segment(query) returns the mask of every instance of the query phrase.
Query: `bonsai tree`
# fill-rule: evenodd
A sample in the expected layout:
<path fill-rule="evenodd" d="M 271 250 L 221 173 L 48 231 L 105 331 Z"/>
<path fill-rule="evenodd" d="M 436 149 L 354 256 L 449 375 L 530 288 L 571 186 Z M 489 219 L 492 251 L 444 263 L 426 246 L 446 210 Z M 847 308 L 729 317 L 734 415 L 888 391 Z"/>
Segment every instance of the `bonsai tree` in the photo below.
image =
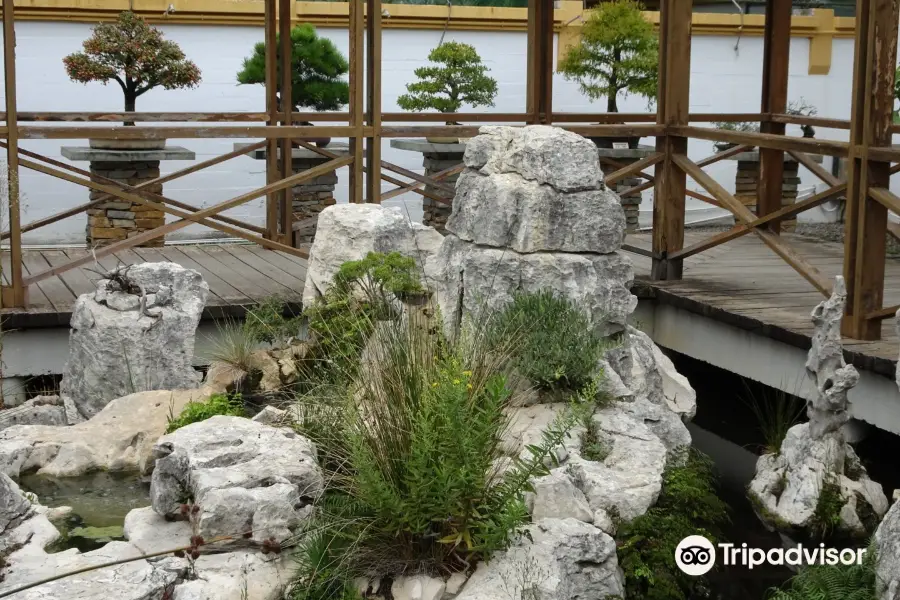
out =
<path fill-rule="evenodd" d="M 478 106 L 494 106 L 494 99 L 497 93 L 497 81 L 487 75 L 488 70 L 473 46 L 457 42 L 445 42 L 430 51 L 428 59 L 436 65 L 419 67 L 414 72 L 418 80 L 406 85 L 408 93 L 400 96 L 396 102 L 403 110 L 416 111 L 432 109 L 445 113 L 456 113 L 463 105 Z"/>
<path fill-rule="evenodd" d="M 317 111 L 337 111 L 349 102 L 349 84 L 340 78 L 349 72 L 349 65 L 347 60 L 330 40 L 318 37 L 315 28 L 309 24 L 301 24 L 291 30 L 292 53 L 291 60 L 292 83 L 291 98 L 294 109 L 308 108 Z M 255 45 L 252 55 L 244 60 L 242 68 L 237 75 L 238 84 L 265 84 L 265 42 L 260 42 Z M 277 83 L 279 107 L 281 103 L 281 71 L 283 62 L 280 55 L 280 44 L 276 44 L 278 71 Z"/>
<path fill-rule="evenodd" d="M 813 105 L 809 104 L 802 96 L 799 100 L 789 102 L 785 114 L 799 116 L 807 116 L 812 117 L 818 114 L 817 108 Z M 804 137 L 811 138 L 815 136 L 815 130 L 813 126 L 809 125 L 800 125 Z"/>
<path fill-rule="evenodd" d="M 101 24 L 94 28 L 91 36 L 83 42 L 83 51 L 71 54 L 63 59 L 67 73 L 73 81 L 85 83 L 96 81 L 106 84 L 110 81 L 116 81 L 124 92 L 124 111 L 133 112 L 138 97 L 157 87 L 172 89 L 197 87 L 201 80 L 200 71 L 196 64 L 186 58 L 180 47 L 174 42 L 165 40 L 160 30 L 150 26 L 140 17 L 130 11 L 122 11 L 115 22 Z"/>
<path fill-rule="evenodd" d="M 567 52 L 560 64 L 559 70 L 567 80 L 577 81 L 582 92 L 592 100 L 607 98 L 607 112 L 618 112 L 617 99 L 620 93 L 642 96 L 653 102 L 657 94 L 658 54 L 658 37 L 651 24 L 642 16 L 640 3 L 635 0 L 616 0 L 602 3 L 591 12 L 583 27 L 581 40 Z"/>

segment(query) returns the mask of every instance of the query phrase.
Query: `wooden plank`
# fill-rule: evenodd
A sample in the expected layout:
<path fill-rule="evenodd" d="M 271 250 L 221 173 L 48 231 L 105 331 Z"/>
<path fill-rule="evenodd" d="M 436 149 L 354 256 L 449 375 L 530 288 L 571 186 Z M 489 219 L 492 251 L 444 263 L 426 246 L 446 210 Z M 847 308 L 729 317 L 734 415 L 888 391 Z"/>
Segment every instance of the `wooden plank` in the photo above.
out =
<path fill-rule="evenodd" d="M 248 303 L 249 299 L 235 288 L 182 252 L 180 246 L 169 246 L 152 250 L 164 260 L 174 262 L 184 267 L 198 271 L 210 287 L 210 292 L 215 295 L 216 300 L 211 304 L 222 306 L 239 305 Z M 143 251 L 149 249 L 136 249 L 142 256 L 146 256 Z"/>
<path fill-rule="evenodd" d="M 88 277 L 82 269 L 74 269 L 60 274 L 58 277 L 63 281 L 76 298 L 82 294 L 91 293 L 96 290 L 96 286 L 93 280 Z M 63 250 L 43 250 L 41 253 L 49 265 L 54 267 L 69 261 L 68 255 Z"/>
<path fill-rule="evenodd" d="M 235 244 L 221 244 L 221 248 L 251 268 L 276 282 L 281 286 L 293 292 L 297 296 L 302 296 L 305 282 L 305 273 L 303 279 L 297 277 L 290 272 L 277 267 L 263 255 L 258 255 L 248 251 L 248 246 Z"/>
<path fill-rule="evenodd" d="M 55 297 L 59 297 L 66 293 L 69 296 L 69 306 L 74 299 L 62 283 L 56 278 L 52 278 L 38 284 L 30 286 L 28 297 L 28 307 L 49 311 L 58 311 L 50 297 L 47 296 L 47 287 L 51 288 L 51 292 Z M 26 276 L 30 274 L 31 267 L 38 271 L 46 266 L 46 262 L 39 256 L 35 257 L 33 253 L 27 251 L 23 253 L 22 260 L 23 271 Z M 58 289 L 60 284 L 63 289 Z M 54 281 L 59 285 L 53 285 Z"/>
<path fill-rule="evenodd" d="M 629 165 L 624 165 L 620 168 L 604 178 L 604 184 L 610 185 L 616 182 L 635 173 L 651 181 L 655 180 L 651 177 L 641 172 L 644 169 L 657 164 L 665 159 L 665 155 L 661 153 L 656 153 L 635 162 Z"/>
<path fill-rule="evenodd" d="M 279 0 L 278 4 L 279 14 L 278 21 L 281 70 L 280 91 L 281 113 L 281 125 L 288 127 L 292 125 L 293 100 L 292 95 L 293 73 L 293 46 L 291 36 L 291 23 L 294 6 L 293 0 Z M 280 191 L 279 196 L 279 210 L 278 241 L 291 246 L 293 241 L 291 226 L 293 216 L 292 203 L 292 190 L 288 188 Z M 280 171 L 282 177 L 286 177 L 293 173 L 292 144 L 290 138 L 285 138 L 280 141 Z"/>
<path fill-rule="evenodd" d="M 767 0 L 765 22 L 761 113 L 785 113 L 787 106 L 788 82 L 788 72 L 791 38 L 791 17 L 792 5 L 781 0 Z M 763 216 L 776 212 L 781 208 L 784 164 L 784 155 L 783 150 L 769 148 L 760 148 L 760 175 L 757 202 L 757 216 Z M 784 136 L 786 125 L 766 119 L 760 125 L 760 133 Z M 776 233 L 780 232 L 780 221 L 776 219 L 766 224 L 769 230 Z"/>
<path fill-rule="evenodd" d="M 365 76 L 364 49 L 364 0 L 352 0 L 349 4 L 349 51 L 348 55 L 349 65 L 349 85 L 350 129 L 349 150 L 351 159 L 349 183 L 349 203 L 364 203 L 364 139 L 363 126 L 365 102 L 364 89 Z"/>
<path fill-rule="evenodd" d="M 366 201 L 370 203 L 381 203 L 381 185 L 380 170 L 382 147 L 382 139 L 380 133 L 382 122 L 382 8 L 382 0 L 366 0 L 366 79 L 366 124 L 372 128 L 373 136 L 366 138 L 366 151 L 365 155 L 367 171 L 366 182 Z"/>
<path fill-rule="evenodd" d="M 795 151 L 789 151 L 790 156 L 806 168 L 822 181 L 831 186 L 836 186 L 844 182 L 829 172 L 816 162 L 808 155 L 804 153 Z"/>
<path fill-rule="evenodd" d="M 205 250 L 206 246 L 197 246 L 177 245 L 163 248 L 164 254 L 174 260 L 186 259 L 184 266 L 190 265 L 197 270 L 209 281 L 215 280 L 221 298 L 232 305 L 245 305 L 254 303 L 258 300 L 259 292 L 253 285 L 239 277 L 235 277 L 234 271 L 213 258 Z"/>
<path fill-rule="evenodd" d="M 439 181 L 434 180 L 429 177 L 419 174 L 399 166 L 383 160 L 380 163 L 382 168 L 400 175 L 445 191 L 451 194 L 455 193 L 455 186 Z"/>
<path fill-rule="evenodd" d="M 23 279 L 21 227 L 20 214 L 18 142 L 19 135 L 17 118 L 15 32 L 14 1 L 4 1 L 2 10 L 4 47 L 5 91 L 7 138 L 7 161 L 5 174 L 7 181 L 7 204 L 6 208 L 10 234 L 10 269 L 9 278 L 12 288 L 11 306 L 24 307 L 26 294 Z"/>
<path fill-rule="evenodd" d="M 277 90 L 278 86 L 277 69 L 277 0 L 265 0 L 264 9 L 265 76 L 265 87 L 266 109 L 268 118 L 267 125 L 271 127 L 278 125 L 278 109 Z M 278 240 L 278 227 L 279 195 L 277 191 L 272 191 L 266 195 L 266 220 L 267 238 L 271 240 Z M 277 159 L 278 142 L 274 139 L 269 139 L 267 143 L 266 164 L 266 183 L 271 185 L 279 180 L 279 171 Z"/>
<path fill-rule="evenodd" d="M 815 127 L 840 129 L 849 130 L 851 125 L 850 120 L 806 116 L 802 115 L 774 114 L 769 115 L 770 120 L 780 123 L 799 125 L 807 125 Z"/>
<path fill-rule="evenodd" d="M 307 270 L 307 266 L 305 262 L 302 264 L 293 260 L 287 255 L 274 251 L 270 251 L 251 244 L 242 246 L 244 252 L 248 252 L 254 255 L 291 275 L 293 277 L 303 282 L 305 288 L 305 282 Z"/>
<path fill-rule="evenodd" d="M 269 297 L 294 296 L 294 291 L 269 277 L 262 274 L 242 261 L 238 259 L 225 249 L 226 245 L 202 246 L 206 259 L 203 263 L 209 265 L 209 260 L 213 260 L 224 266 L 229 273 L 226 279 L 232 286 L 236 287 L 255 301 L 259 301 Z M 238 282 L 244 282 L 239 285 Z"/>
<path fill-rule="evenodd" d="M 844 157 L 848 156 L 850 145 L 844 142 L 814 138 L 802 138 L 770 134 L 729 131 L 725 130 L 690 126 L 671 125 L 667 129 L 667 134 L 720 142 L 744 144 L 761 148 L 772 148 L 786 151 L 795 150 L 807 153 Z"/>
<path fill-rule="evenodd" d="M 166 255 L 162 252 L 163 248 L 146 248 L 134 248 L 133 252 L 139 256 L 145 262 L 173 262 L 185 268 L 194 268 L 186 263 L 192 262 L 184 256 L 178 256 L 178 260 L 174 260 Z M 195 269 L 202 275 L 209 287 L 210 296 L 207 300 L 207 306 L 219 306 L 228 305 L 229 303 L 222 299 L 218 292 L 219 288 L 216 281 L 210 280 L 213 278 L 207 278 L 199 269 Z M 178 255 L 175 251 L 172 255 Z"/>
<path fill-rule="evenodd" d="M 755 228 L 751 230 L 768 246 L 780 256 L 796 271 L 821 292 L 825 295 L 830 295 L 831 285 L 814 266 L 810 264 L 775 234 Z M 753 222 L 755 215 L 701 169 L 684 155 L 674 155 L 671 160 L 705 189 L 729 208 L 733 214 L 746 224 Z"/>

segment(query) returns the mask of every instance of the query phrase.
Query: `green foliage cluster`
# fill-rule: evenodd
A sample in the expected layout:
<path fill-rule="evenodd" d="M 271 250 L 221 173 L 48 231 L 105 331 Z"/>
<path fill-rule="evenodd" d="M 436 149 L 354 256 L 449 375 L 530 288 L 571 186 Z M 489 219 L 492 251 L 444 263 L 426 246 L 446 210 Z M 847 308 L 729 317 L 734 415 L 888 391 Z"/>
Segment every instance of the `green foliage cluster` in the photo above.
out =
<path fill-rule="evenodd" d="M 637 95 L 654 101 L 658 92 L 658 61 L 659 41 L 653 25 L 642 16 L 642 6 L 637 0 L 615 0 L 601 3 L 591 11 L 582 28 L 582 38 L 561 60 L 559 70 L 566 78 L 577 82 L 582 92 L 592 100 L 607 98 L 607 112 L 618 112 L 617 99 L 620 93 Z"/>
<path fill-rule="evenodd" d="M 419 81 L 407 83 L 407 93 L 398 97 L 397 102 L 401 109 L 409 111 L 419 111 L 432 109 L 445 113 L 456 113 L 463 105 L 478 106 L 493 106 L 497 90 L 497 81 L 487 75 L 488 71 L 474 47 L 468 44 L 457 42 L 444 42 L 429 52 L 428 60 L 436 64 L 417 68 L 414 72 Z"/>
<path fill-rule="evenodd" d="M 329 39 L 319 37 L 311 24 L 301 24 L 291 30 L 292 53 L 291 58 L 291 70 L 292 82 L 291 99 L 295 109 L 307 108 L 317 111 L 336 111 L 349 102 L 349 84 L 341 78 L 349 72 L 349 62 Z M 254 47 L 252 55 L 244 60 L 242 68 L 237 75 L 237 79 L 240 84 L 265 84 L 265 42 L 259 42 Z M 277 52 L 279 99 L 280 93 L 281 71 L 283 67 L 283 61 L 280 54 L 280 44 L 276 44 Z"/>
<path fill-rule="evenodd" d="M 347 262 L 341 265 L 335 279 L 336 284 L 343 287 L 358 286 L 365 294 L 369 302 L 377 302 L 383 300 L 386 296 L 386 292 L 398 294 L 421 292 L 423 288 L 417 276 L 415 260 L 395 251 L 387 254 L 371 252 L 362 260 Z"/>
<path fill-rule="evenodd" d="M 286 345 L 289 339 L 298 337 L 301 327 L 303 317 L 299 315 L 285 316 L 286 304 L 283 299 L 276 297 L 269 297 L 247 311 L 243 326 L 249 337 L 256 343 L 267 343 L 279 347 Z"/>
<path fill-rule="evenodd" d="M 567 299 L 557 296 L 550 290 L 530 294 L 518 293 L 514 295 L 512 303 L 492 320 L 489 335 L 493 341 L 515 339 L 518 349 L 512 360 L 519 373 L 540 388 L 548 390 L 567 390 L 576 391 L 590 383 L 595 375 L 598 360 L 610 345 L 591 328 L 587 317 L 576 305 Z"/>
<path fill-rule="evenodd" d="M 759 133 L 759 124 L 750 122 L 715 122 L 714 125 L 716 129 L 727 131 Z"/>
<path fill-rule="evenodd" d="M 845 501 L 841 492 L 841 485 L 833 478 L 827 476 L 822 485 L 816 506 L 808 527 L 814 538 L 825 539 L 840 525 L 841 519 L 840 513 Z"/>
<path fill-rule="evenodd" d="M 791 579 L 787 588 L 770 590 L 769 600 L 876 600 L 876 573 L 875 568 L 876 554 L 871 546 L 860 565 L 818 565 L 801 568 L 798 574 Z"/>
<path fill-rule="evenodd" d="M 646 513 L 629 523 L 621 524 L 616 535 L 619 563 L 624 572 L 626 580 L 626 597 L 653 600 L 686 600 L 693 597 L 701 597 L 708 585 L 705 577 L 694 577 L 684 574 L 675 564 L 675 549 L 681 540 L 690 535 L 703 535 L 715 545 L 721 538 L 721 526 L 728 522 L 728 506 L 716 495 L 713 468 L 710 459 L 696 450 L 691 450 L 670 456 L 664 475 L 662 488 L 657 504 Z"/>
<path fill-rule="evenodd" d="M 219 415 L 234 416 L 246 416 L 242 398 L 239 394 L 214 394 L 206 402 L 189 402 L 176 418 L 173 414 L 169 414 L 166 433 L 171 433 L 187 425 L 205 420 L 211 417 Z"/>
<path fill-rule="evenodd" d="M 378 573 L 391 577 L 412 571 L 439 574 L 463 570 L 505 548 L 529 521 L 524 499 L 532 478 L 546 474 L 555 457 L 554 452 L 584 415 L 578 399 L 547 428 L 540 442 L 528 447 L 528 458 L 513 458 L 511 467 L 500 470 L 502 433 L 510 426 L 508 411 L 518 393 L 510 384 L 512 355 L 519 350 L 510 343 L 488 342 L 484 333 L 468 332 L 452 342 L 441 335 L 440 328 L 423 328 L 405 319 L 382 320 L 371 335 L 377 349 L 356 377 L 344 385 L 319 385 L 299 400 L 300 431 L 316 443 L 329 486 L 300 549 L 301 574 L 294 591 L 294 600 L 351 600 L 359 597 L 348 583 L 355 577 Z M 352 315 L 362 304 L 347 304 L 345 314 Z M 342 271 L 355 277 L 360 273 L 353 266 Z M 334 289 L 346 288 L 339 273 Z M 373 329 L 355 334 L 365 340 Z"/>

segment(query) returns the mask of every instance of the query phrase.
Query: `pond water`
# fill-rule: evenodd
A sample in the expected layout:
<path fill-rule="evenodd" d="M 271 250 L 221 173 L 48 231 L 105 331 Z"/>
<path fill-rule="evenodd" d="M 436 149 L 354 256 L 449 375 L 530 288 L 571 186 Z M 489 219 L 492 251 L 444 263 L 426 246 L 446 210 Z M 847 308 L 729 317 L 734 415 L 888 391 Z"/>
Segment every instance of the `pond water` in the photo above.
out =
<path fill-rule="evenodd" d="M 37 495 L 40 503 L 49 507 L 70 506 L 74 511 L 62 522 L 56 524 L 63 536 L 49 551 L 57 551 L 74 548 L 84 551 L 96 549 L 110 541 L 123 539 L 122 529 L 125 517 L 130 510 L 149 506 L 149 481 L 144 481 L 136 474 L 115 474 L 99 472 L 83 476 L 67 478 L 55 478 L 38 475 L 23 476 L 19 482 L 22 489 Z"/>

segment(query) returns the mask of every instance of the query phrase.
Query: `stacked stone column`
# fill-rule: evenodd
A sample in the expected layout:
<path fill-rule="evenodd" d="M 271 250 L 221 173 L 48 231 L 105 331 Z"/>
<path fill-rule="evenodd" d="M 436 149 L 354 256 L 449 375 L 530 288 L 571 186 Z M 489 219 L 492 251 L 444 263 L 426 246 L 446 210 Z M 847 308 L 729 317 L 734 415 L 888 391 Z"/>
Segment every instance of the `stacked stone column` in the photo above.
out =
<path fill-rule="evenodd" d="M 641 192 L 631 193 L 624 195 L 622 193 L 645 182 L 639 175 L 635 174 L 616 181 L 608 187 L 618 195 L 626 217 L 626 228 L 628 232 L 636 231 L 639 226 L 639 214 L 642 197 Z M 647 146 L 641 146 L 637 148 L 614 149 L 598 147 L 598 152 L 600 159 L 600 166 L 605 177 L 622 168 L 649 156 L 655 152 L 654 148 Z M 603 159 L 614 161 L 617 165 L 610 164 Z"/>
<path fill-rule="evenodd" d="M 433 177 L 440 172 L 462 164 L 466 145 L 465 140 L 453 144 L 433 143 L 426 140 L 408 139 L 391 140 L 391 147 L 399 149 L 419 152 L 423 154 L 423 164 L 425 177 Z M 426 185 L 425 192 L 447 199 L 447 203 L 443 203 L 428 197 L 423 197 L 423 224 L 433 227 L 441 233 L 445 233 L 446 224 L 452 211 L 452 204 L 454 193 L 445 188 Z M 455 188 L 459 174 L 441 179 L 441 181 L 451 188 Z"/>
<path fill-rule="evenodd" d="M 160 177 L 160 161 L 165 160 L 194 160 L 194 152 L 178 147 L 166 147 L 159 149 L 127 149 L 128 142 L 122 142 L 122 149 L 81 147 L 62 147 L 62 156 L 74 161 L 88 160 L 93 180 L 102 184 L 104 178 L 131 186 L 136 186 Z M 130 238 L 165 224 L 165 213 L 143 204 L 130 202 L 119 198 L 111 198 L 87 210 L 86 243 L 89 248 L 99 247 Z M 163 191 L 163 184 L 149 185 L 142 190 L 160 195 Z M 162 236 L 139 245 L 141 246 L 162 246 L 165 240 Z M 92 189 L 89 194 L 90 200 L 98 200 L 108 194 Z"/>
<path fill-rule="evenodd" d="M 337 171 L 331 171 L 292 187 L 292 224 L 316 219 L 293 234 L 293 247 L 309 246 L 313 243 L 317 229 L 317 221 L 319 213 L 329 206 L 336 204 L 334 193 L 338 180 Z M 297 174 L 321 165 L 333 159 L 303 148 L 292 148 L 292 173 Z M 333 142 L 326 147 L 327 151 L 338 156 L 346 156 L 350 151 L 347 143 Z M 260 149 L 249 153 L 250 157 L 256 160 L 266 160 L 266 149 Z M 236 150 L 248 144 L 235 144 Z"/>

